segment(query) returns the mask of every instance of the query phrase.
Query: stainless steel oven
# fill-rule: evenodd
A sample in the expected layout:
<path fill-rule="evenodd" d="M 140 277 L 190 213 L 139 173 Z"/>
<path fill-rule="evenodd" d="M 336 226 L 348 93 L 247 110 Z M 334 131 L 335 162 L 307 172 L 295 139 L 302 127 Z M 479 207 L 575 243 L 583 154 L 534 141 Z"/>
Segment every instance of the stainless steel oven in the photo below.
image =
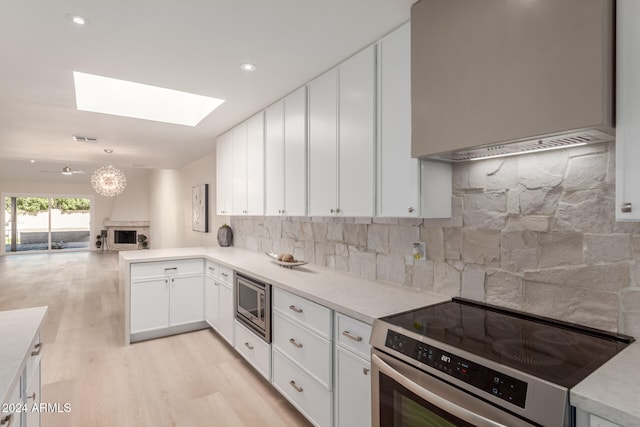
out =
<path fill-rule="evenodd" d="M 634 340 L 630 337 L 458 298 L 450 301 L 375 320 L 371 336 L 372 354 L 372 419 L 374 427 L 429 426 L 485 426 L 490 427 L 575 426 L 575 415 L 570 400 L 570 389 Z"/>
<path fill-rule="evenodd" d="M 257 280 L 241 274 L 236 274 L 236 319 L 251 329 L 259 336 L 267 342 L 271 343 L 271 285 L 261 282 Z"/>

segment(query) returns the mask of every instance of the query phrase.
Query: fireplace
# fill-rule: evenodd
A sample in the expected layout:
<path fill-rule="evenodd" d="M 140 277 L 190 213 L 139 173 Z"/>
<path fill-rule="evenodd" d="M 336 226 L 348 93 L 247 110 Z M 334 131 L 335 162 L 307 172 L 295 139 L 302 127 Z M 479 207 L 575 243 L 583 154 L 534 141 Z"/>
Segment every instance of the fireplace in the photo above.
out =
<path fill-rule="evenodd" d="M 107 243 L 106 249 L 118 251 L 125 250 L 135 250 L 140 249 L 138 240 L 143 235 L 147 237 L 147 247 L 151 239 L 150 238 L 150 227 L 149 221 L 120 221 L 106 220 L 103 224 L 107 232 L 105 243 Z"/>
<path fill-rule="evenodd" d="M 137 243 L 137 234 L 136 230 L 114 230 L 114 244 L 133 244 Z"/>

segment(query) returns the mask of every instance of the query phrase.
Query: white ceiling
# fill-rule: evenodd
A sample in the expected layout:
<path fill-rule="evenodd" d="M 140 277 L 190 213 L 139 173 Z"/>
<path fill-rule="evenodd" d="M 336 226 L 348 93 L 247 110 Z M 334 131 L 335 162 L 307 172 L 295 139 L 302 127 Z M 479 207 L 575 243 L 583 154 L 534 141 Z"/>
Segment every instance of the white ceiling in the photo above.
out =
<path fill-rule="evenodd" d="M 411 6 L 416 0 L 190 0 L 181 2 L 177 0 L 58 0 L 0 0 L 0 181 L 8 180 L 89 182 L 89 175 L 66 176 L 39 172 L 60 169 L 66 164 L 90 172 L 98 166 L 109 164 L 128 170 L 133 166 L 145 168 L 179 168 L 213 151 L 216 136 L 277 100 L 408 20 Z M 182 126 L 100 114 L 76 110 L 72 70 L 226 99 L 225 103 L 195 127 Z M 90 20 L 88 25 L 80 28 L 64 16 L 69 13 L 79 14 Z M 97 137 L 97 144 L 73 142 L 72 135 Z M 250 74 L 239 69 L 240 63 L 253 62 L 258 69 Z M 103 153 L 105 148 L 113 148 L 114 154 Z"/>

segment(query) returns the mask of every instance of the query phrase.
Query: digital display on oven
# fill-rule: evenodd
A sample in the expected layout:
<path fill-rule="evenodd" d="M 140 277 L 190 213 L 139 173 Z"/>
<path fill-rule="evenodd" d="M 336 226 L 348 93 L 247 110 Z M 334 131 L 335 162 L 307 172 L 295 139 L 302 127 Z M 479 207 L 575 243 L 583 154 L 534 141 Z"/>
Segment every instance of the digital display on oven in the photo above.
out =
<path fill-rule="evenodd" d="M 449 375 L 512 404 L 524 408 L 526 399 L 527 383 L 457 356 L 394 331 L 388 330 L 385 343 L 386 347 Z"/>

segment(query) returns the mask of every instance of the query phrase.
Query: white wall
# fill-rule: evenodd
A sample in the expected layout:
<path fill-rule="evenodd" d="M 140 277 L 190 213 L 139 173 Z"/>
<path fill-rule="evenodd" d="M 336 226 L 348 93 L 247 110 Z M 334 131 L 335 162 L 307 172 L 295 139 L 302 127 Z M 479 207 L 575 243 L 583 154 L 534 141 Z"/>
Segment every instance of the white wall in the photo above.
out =
<path fill-rule="evenodd" d="M 179 170 L 158 170 L 152 171 L 149 182 L 150 192 L 150 210 L 152 243 L 153 248 L 185 247 L 196 246 L 217 246 L 216 232 L 223 223 L 229 222 L 229 217 L 215 215 L 216 209 L 216 171 L 215 166 L 216 160 L 215 151 L 208 155 L 195 161 Z M 204 233 L 193 231 L 191 221 L 191 201 L 192 187 L 200 184 L 209 184 L 209 233 Z"/>
<path fill-rule="evenodd" d="M 124 192 L 113 199 L 113 206 L 109 220 L 116 221 L 149 221 L 149 177 L 147 173 L 142 177 L 127 177 L 127 186 Z"/>

